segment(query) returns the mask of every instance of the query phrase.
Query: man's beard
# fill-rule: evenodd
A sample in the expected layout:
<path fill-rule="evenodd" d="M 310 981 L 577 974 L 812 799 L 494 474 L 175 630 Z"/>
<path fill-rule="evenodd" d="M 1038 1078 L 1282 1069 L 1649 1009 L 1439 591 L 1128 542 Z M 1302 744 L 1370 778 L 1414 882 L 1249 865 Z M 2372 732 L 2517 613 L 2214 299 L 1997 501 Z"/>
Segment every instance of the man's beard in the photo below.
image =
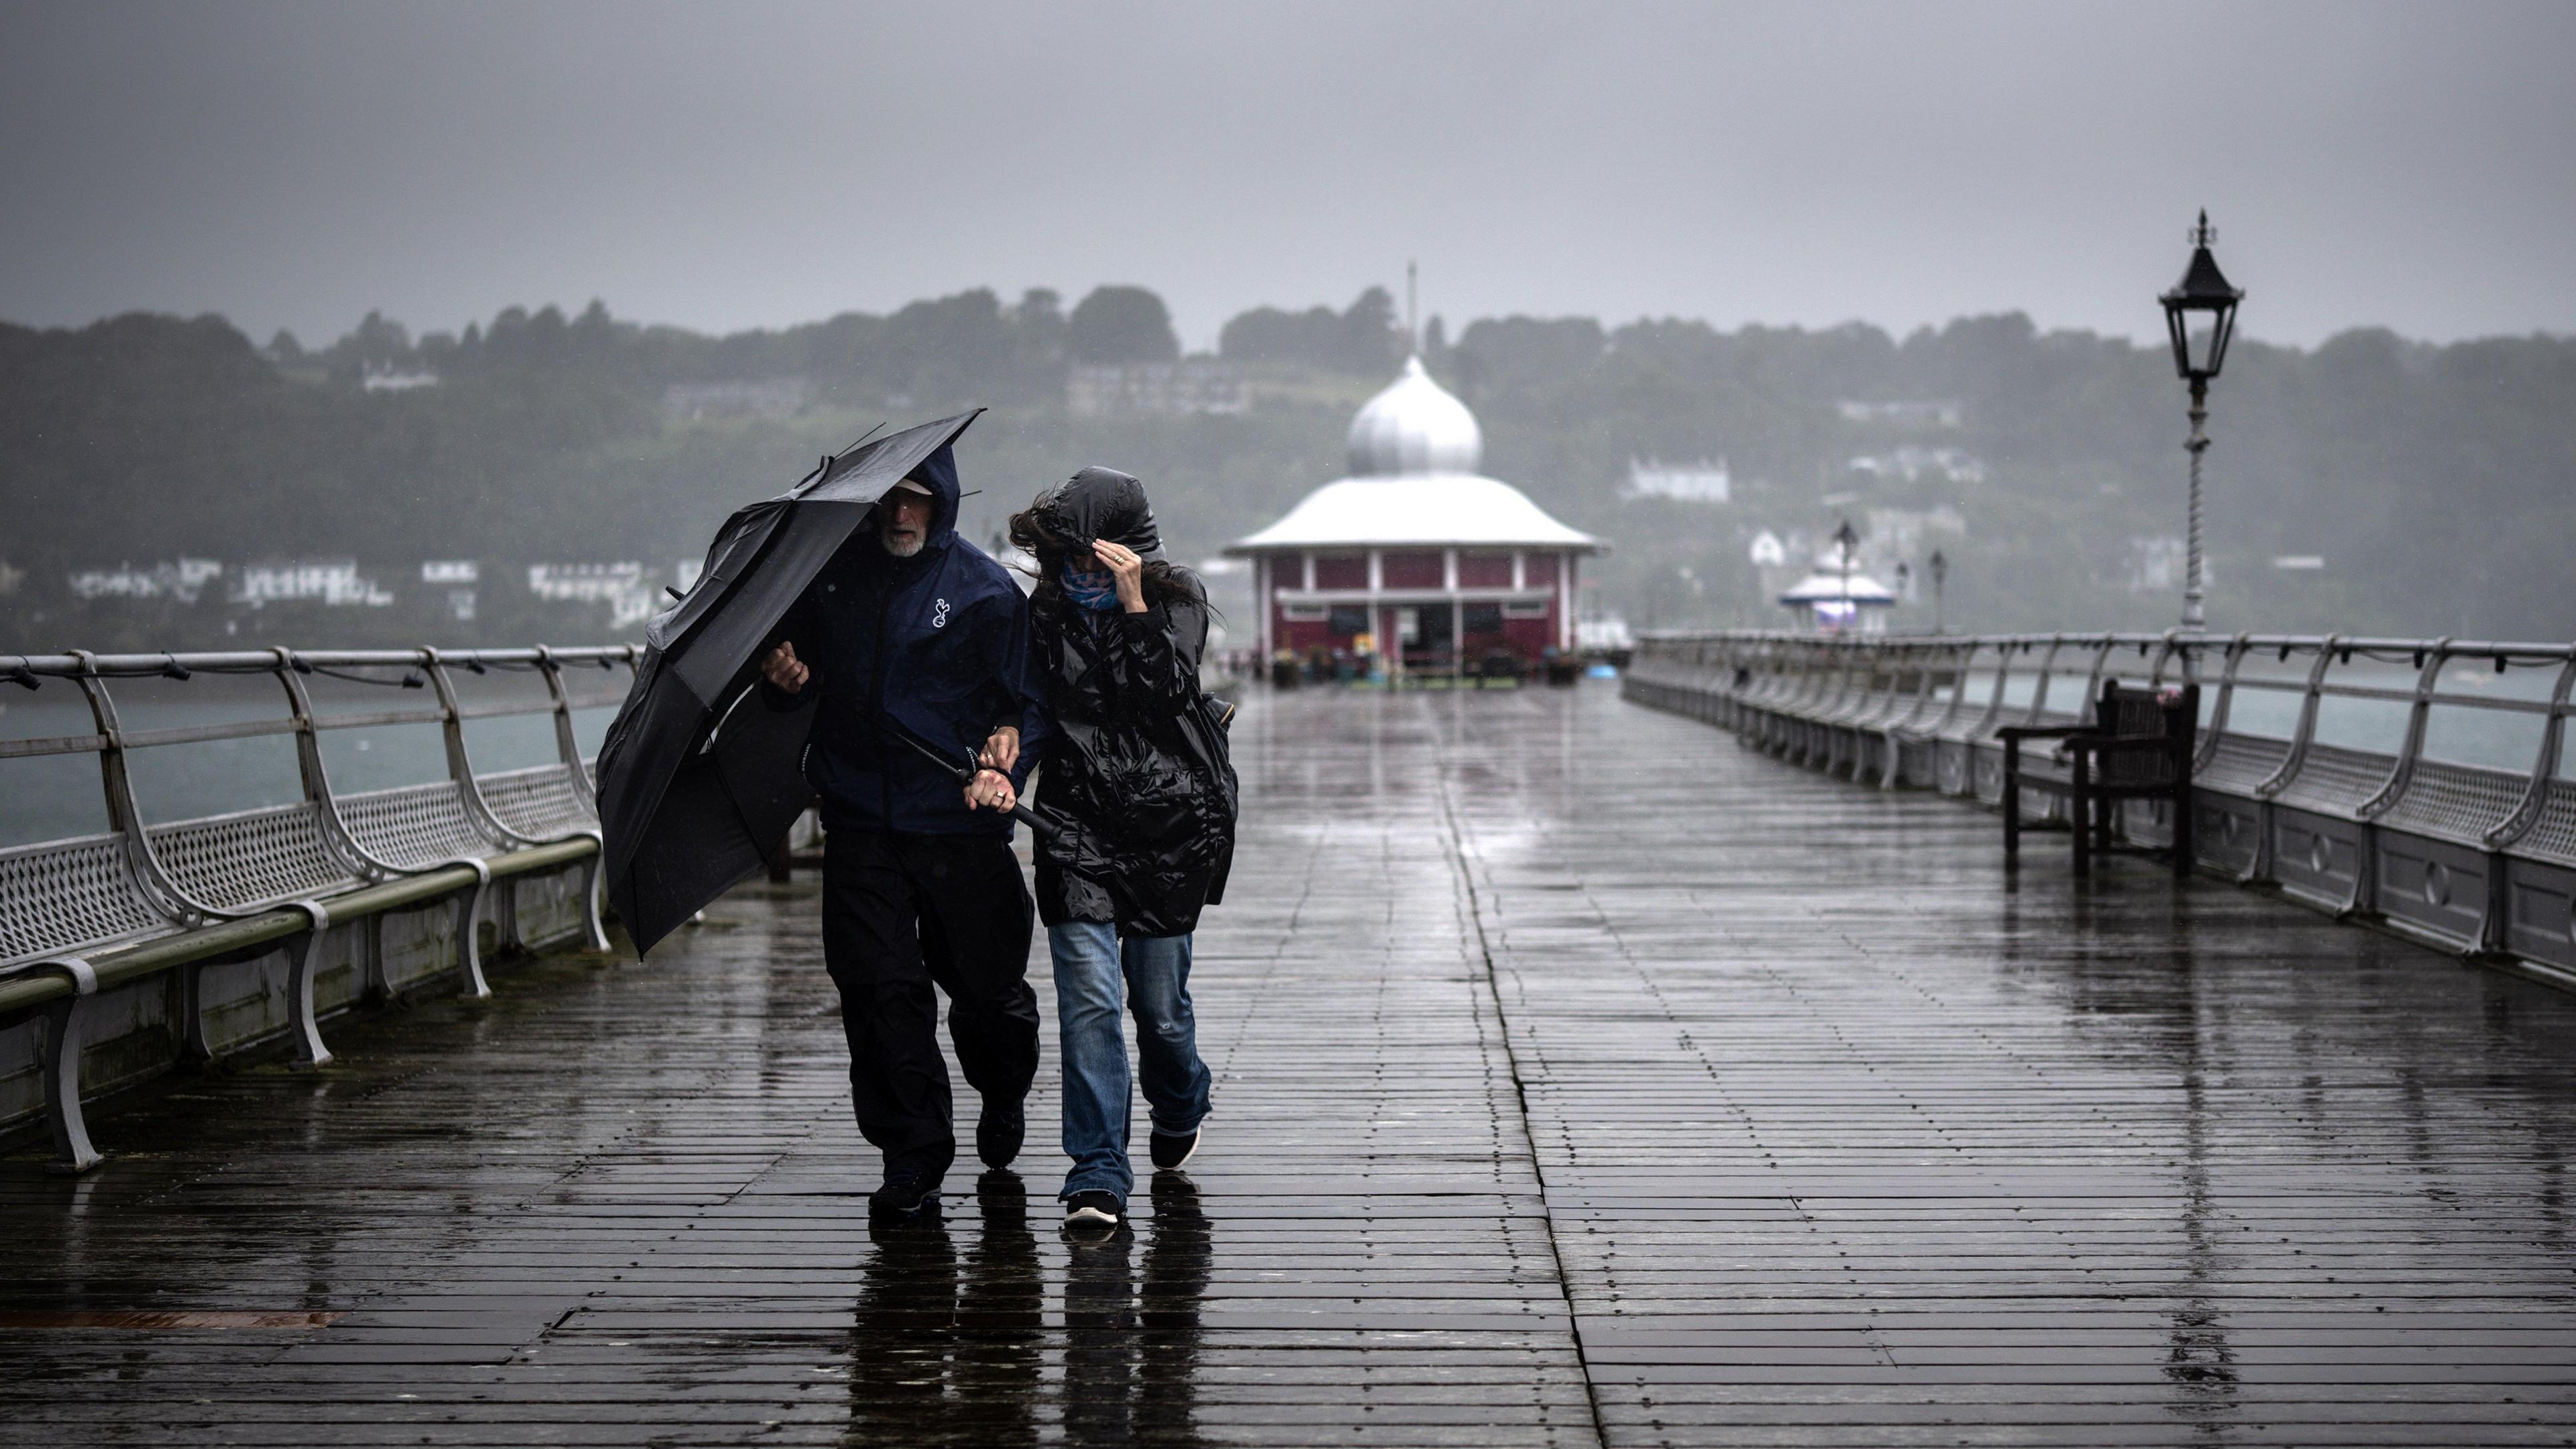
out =
<path fill-rule="evenodd" d="M 889 554 L 897 558 L 907 558 L 917 555 L 926 540 L 920 532 L 902 533 L 892 529 L 883 529 L 880 533 L 881 543 Z"/>

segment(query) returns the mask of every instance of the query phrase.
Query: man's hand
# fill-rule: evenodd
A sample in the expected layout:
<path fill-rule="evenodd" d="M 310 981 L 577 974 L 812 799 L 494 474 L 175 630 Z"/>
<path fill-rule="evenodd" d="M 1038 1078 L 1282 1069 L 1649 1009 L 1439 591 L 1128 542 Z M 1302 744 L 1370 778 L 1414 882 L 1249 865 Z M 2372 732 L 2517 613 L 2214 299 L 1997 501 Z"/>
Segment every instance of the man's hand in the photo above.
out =
<path fill-rule="evenodd" d="M 1007 773 L 1014 769 L 1019 758 L 1020 736 L 1017 726 L 1001 725 L 994 728 L 983 747 L 978 762 L 985 767 Z"/>
<path fill-rule="evenodd" d="M 764 678 L 776 688 L 791 694 L 801 692 L 810 677 L 810 670 L 796 656 L 792 642 L 782 641 L 763 658 L 760 666 Z"/>
<path fill-rule="evenodd" d="M 1003 812 L 1009 811 L 1016 802 L 1016 793 L 1008 777 L 991 768 L 979 772 L 964 790 L 965 801 L 969 809 L 991 809 Z"/>
<path fill-rule="evenodd" d="M 1141 583 L 1143 560 L 1138 554 L 1122 545 L 1105 540 L 1094 542 L 1093 552 L 1100 565 L 1112 573 L 1117 594 L 1125 612 L 1133 614 L 1147 612 L 1147 605 L 1143 597 Z"/>

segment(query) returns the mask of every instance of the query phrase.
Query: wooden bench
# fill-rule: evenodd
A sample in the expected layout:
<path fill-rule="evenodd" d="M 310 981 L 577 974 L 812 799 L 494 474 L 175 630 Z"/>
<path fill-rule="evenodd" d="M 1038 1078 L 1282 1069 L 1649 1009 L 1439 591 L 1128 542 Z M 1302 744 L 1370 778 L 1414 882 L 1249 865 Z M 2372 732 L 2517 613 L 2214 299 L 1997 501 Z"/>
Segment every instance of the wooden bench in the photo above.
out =
<path fill-rule="evenodd" d="M 2178 874 L 2189 872 L 2192 858 L 2191 783 L 2199 714 L 2198 685 L 2165 691 L 2130 689 L 2106 679 L 2089 724 L 2005 727 L 1995 732 L 2004 749 L 2003 812 L 2007 863 L 2017 861 L 2022 822 L 2019 796 L 2025 787 L 2064 796 L 2069 802 L 2076 874 L 2088 874 L 2094 851 L 2108 851 L 2114 802 L 2130 800 L 2169 801 L 2175 825 L 2172 865 Z M 2050 755 L 2026 762 L 2021 743 L 2042 738 L 2059 742 Z"/>

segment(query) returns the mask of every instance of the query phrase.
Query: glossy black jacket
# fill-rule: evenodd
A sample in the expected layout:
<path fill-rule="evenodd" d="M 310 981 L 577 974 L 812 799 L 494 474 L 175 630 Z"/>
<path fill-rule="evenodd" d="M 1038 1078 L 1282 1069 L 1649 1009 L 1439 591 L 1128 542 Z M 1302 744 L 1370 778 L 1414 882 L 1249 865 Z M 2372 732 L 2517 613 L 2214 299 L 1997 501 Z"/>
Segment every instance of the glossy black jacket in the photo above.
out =
<path fill-rule="evenodd" d="M 1199 663 L 1210 625 L 1201 584 L 1176 567 L 1142 613 L 1083 610 L 1049 583 L 1032 600 L 1032 660 L 1056 726 L 1040 764 L 1037 807 L 1064 828 L 1036 845 L 1037 894 L 1042 917 L 1050 925 L 1073 921 L 1114 921 L 1125 934 L 1167 936 L 1193 931 L 1202 906 L 1221 901 L 1233 849 L 1237 788 L 1216 706 L 1200 692 Z M 1084 545 L 1100 537 L 1160 555 L 1140 484 L 1125 475 L 1091 468 L 1059 492 L 1063 533 Z"/>

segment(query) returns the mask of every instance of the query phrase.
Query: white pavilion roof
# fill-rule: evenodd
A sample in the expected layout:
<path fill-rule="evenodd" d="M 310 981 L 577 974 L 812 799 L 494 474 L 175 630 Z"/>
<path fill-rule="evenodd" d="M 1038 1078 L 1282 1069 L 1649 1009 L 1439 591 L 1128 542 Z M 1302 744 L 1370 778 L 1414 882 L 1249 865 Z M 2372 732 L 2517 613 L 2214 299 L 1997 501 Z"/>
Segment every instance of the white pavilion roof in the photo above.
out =
<path fill-rule="evenodd" d="M 1509 547 L 1566 549 L 1588 552 L 1603 547 L 1599 539 L 1557 521 L 1512 484 L 1469 473 L 1411 473 L 1341 479 L 1317 489 L 1277 522 L 1228 546 L 1226 553 L 1345 547 Z"/>
<path fill-rule="evenodd" d="M 1778 601 L 1783 604 L 1793 604 L 1840 601 L 1847 598 L 1855 604 L 1868 605 L 1894 604 L 1897 597 L 1893 591 L 1869 576 L 1858 572 L 1851 573 L 1847 584 L 1841 574 L 1819 572 L 1812 574 L 1779 596 Z"/>

